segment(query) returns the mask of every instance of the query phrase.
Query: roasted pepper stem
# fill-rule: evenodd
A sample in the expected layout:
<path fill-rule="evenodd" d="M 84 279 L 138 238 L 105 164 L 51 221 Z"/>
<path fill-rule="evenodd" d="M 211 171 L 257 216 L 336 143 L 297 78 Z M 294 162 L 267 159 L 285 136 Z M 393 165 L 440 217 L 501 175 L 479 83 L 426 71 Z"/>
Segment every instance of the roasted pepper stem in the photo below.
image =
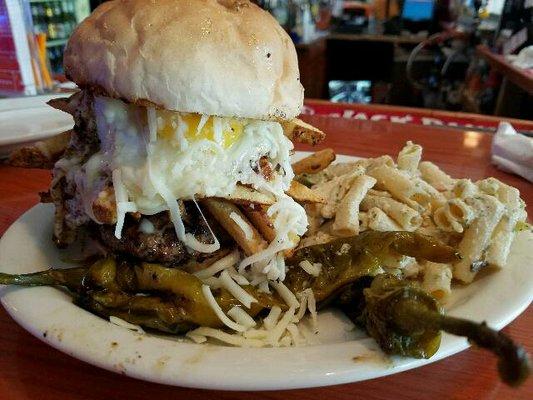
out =
<path fill-rule="evenodd" d="M 502 381 L 511 386 L 517 386 L 524 382 L 530 373 L 530 361 L 527 353 L 523 347 L 515 343 L 506 335 L 490 328 L 484 323 L 477 323 L 463 319 L 443 315 L 421 308 L 410 300 L 406 300 L 397 304 L 394 308 L 396 315 L 395 321 L 402 329 L 411 331 L 422 330 L 441 330 L 454 335 L 467 337 L 470 342 L 495 354 L 498 358 L 498 370 Z"/>

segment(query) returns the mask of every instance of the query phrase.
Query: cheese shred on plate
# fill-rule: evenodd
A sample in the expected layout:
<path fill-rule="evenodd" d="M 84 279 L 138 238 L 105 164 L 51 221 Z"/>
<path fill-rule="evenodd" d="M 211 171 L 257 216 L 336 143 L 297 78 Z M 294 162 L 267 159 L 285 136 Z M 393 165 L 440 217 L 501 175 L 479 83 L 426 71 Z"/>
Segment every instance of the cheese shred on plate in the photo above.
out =
<path fill-rule="evenodd" d="M 229 328 L 239 332 L 242 332 L 246 330 L 246 327 L 234 322 L 224 314 L 224 312 L 218 304 L 211 291 L 210 287 L 207 285 L 202 285 L 202 292 L 208 303 L 210 307 L 221 321 Z"/>

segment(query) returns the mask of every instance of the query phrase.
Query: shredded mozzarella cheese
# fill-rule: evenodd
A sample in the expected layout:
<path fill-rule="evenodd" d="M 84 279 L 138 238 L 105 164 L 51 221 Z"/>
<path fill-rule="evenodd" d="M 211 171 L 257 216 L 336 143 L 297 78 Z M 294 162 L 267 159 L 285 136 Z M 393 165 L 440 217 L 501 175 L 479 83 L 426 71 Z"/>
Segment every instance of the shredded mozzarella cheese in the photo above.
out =
<path fill-rule="evenodd" d="M 312 289 L 306 289 L 308 292 L 308 299 L 307 297 L 308 308 L 311 315 L 313 326 L 315 333 L 318 332 L 317 316 L 316 305 L 316 301 Z"/>
<path fill-rule="evenodd" d="M 288 325 L 291 321 L 294 316 L 295 311 L 295 307 L 290 307 L 288 311 L 286 311 L 275 327 L 271 330 L 269 334 L 267 339 L 270 344 L 274 346 L 278 345 L 279 340 L 287 328 Z"/>
<path fill-rule="evenodd" d="M 219 278 L 221 282 L 223 287 L 227 290 L 240 302 L 248 308 L 251 308 L 251 303 L 258 301 L 247 292 L 232 279 L 226 269 L 221 273 Z"/>
<path fill-rule="evenodd" d="M 267 317 L 264 318 L 263 323 L 264 327 L 268 330 L 269 330 L 273 329 L 277 322 L 281 314 L 281 308 L 277 306 L 273 306 L 270 311 Z"/>
<path fill-rule="evenodd" d="M 298 327 L 293 323 L 289 323 L 287 326 L 287 330 L 291 336 L 293 345 L 297 346 L 301 345 L 305 342 L 301 336 Z"/>
<path fill-rule="evenodd" d="M 217 273 L 228 268 L 234 266 L 238 262 L 240 257 L 239 252 L 236 250 L 226 256 L 215 262 L 207 268 L 193 274 L 200 279 L 205 279 L 213 276 Z"/>
<path fill-rule="evenodd" d="M 110 322 L 115 325 L 143 334 L 145 333 L 143 329 L 138 325 L 132 324 L 122 319 L 115 316 L 110 316 L 109 319 Z"/>
<path fill-rule="evenodd" d="M 189 338 L 195 342 L 195 343 L 199 344 L 203 343 L 207 341 L 207 337 L 196 333 L 193 332 L 195 331 L 188 331 L 185 336 Z"/>
<path fill-rule="evenodd" d="M 253 327 L 257 325 L 254 319 L 240 307 L 236 306 L 234 306 L 228 311 L 228 315 L 236 322 L 241 325 L 245 326 L 248 329 Z"/>
<path fill-rule="evenodd" d="M 288 306 L 291 307 L 295 308 L 299 307 L 299 303 L 295 296 L 283 283 L 279 282 L 271 282 L 271 284 Z"/>
<path fill-rule="evenodd" d="M 253 232 L 252 229 L 246 221 L 238 214 L 234 212 L 231 212 L 229 217 L 236 223 L 244 234 L 247 240 L 251 240 L 253 236 Z"/>
<path fill-rule="evenodd" d="M 295 317 L 293 321 L 294 322 L 298 322 L 302 319 L 305 314 L 307 310 L 307 301 L 308 295 L 306 291 L 299 293 L 300 298 L 300 302 L 298 310 L 298 312 Z"/>
<path fill-rule="evenodd" d="M 243 333 L 243 336 L 247 338 L 258 339 L 266 339 L 268 335 L 268 331 L 264 329 L 249 329 L 249 330 Z"/>
<path fill-rule="evenodd" d="M 312 263 L 307 260 L 305 260 L 301 262 L 300 261 L 299 265 L 304 271 L 311 275 L 315 277 L 318 277 L 320 273 L 322 266 L 322 264 L 318 263 Z"/>
<path fill-rule="evenodd" d="M 207 285 L 212 289 L 217 289 L 222 287 L 222 283 L 220 282 L 219 278 L 212 276 L 207 278 L 201 279 L 203 283 Z"/>
<path fill-rule="evenodd" d="M 250 285 L 250 282 L 243 276 L 239 274 L 233 266 L 231 268 L 230 266 L 227 270 L 231 277 L 241 286 Z"/>
<path fill-rule="evenodd" d="M 238 332 L 244 332 L 246 329 L 246 327 L 236 323 L 226 316 L 214 297 L 209 286 L 207 285 L 202 285 L 202 291 L 210 307 L 220 320 L 228 327 Z"/>
<path fill-rule="evenodd" d="M 246 338 L 238 334 L 229 334 L 221 330 L 207 327 L 201 327 L 192 331 L 192 334 L 200 336 L 210 337 L 225 343 L 240 347 L 263 347 L 267 344 L 263 340 L 251 339 Z"/>

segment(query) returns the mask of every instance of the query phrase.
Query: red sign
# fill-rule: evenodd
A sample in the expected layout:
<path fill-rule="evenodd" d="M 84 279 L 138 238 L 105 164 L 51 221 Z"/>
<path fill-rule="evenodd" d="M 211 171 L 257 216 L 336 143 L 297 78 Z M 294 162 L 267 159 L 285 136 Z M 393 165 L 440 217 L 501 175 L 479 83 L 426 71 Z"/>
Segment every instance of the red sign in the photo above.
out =
<path fill-rule="evenodd" d="M 479 130 L 484 130 L 495 131 L 499 125 L 500 119 L 492 117 L 486 117 L 481 115 L 464 113 L 455 113 L 442 111 L 430 110 L 426 111 L 422 109 L 375 105 L 366 105 L 335 103 L 309 100 L 305 102 L 302 114 L 313 115 L 323 115 L 336 118 L 341 118 L 376 121 L 387 121 L 395 123 L 425 125 L 453 127 L 468 128 Z M 501 121 L 505 120 L 511 123 L 516 130 L 533 133 L 533 122 L 518 120 L 510 120 L 502 117 Z"/>
<path fill-rule="evenodd" d="M 9 20 L 7 6 L 4 0 L 0 0 L 0 82 L 0 90 L 7 91 L 22 91 L 24 87 L 16 55 L 16 51 Z"/>

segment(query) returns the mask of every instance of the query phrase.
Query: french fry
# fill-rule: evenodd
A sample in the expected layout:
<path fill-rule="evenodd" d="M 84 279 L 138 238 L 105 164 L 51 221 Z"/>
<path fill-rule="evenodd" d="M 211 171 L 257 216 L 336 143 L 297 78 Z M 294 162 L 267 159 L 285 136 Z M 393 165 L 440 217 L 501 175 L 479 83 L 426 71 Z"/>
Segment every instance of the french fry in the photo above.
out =
<path fill-rule="evenodd" d="M 333 149 L 328 148 L 316 152 L 308 156 L 303 159 L 292 164 L 292 167 L 295 175 L 299 175 L 303 173 L 313 174 L 319 172 L 327 167 L 335 160 L 336 156 Z"/>
<path fill-rule="evenodd" d="M 299 202 L 308 203 L 325 203 L 326 201 L 322 196 L 315 191 L 300 183 L 294 180 L 293 180 L 289 189 L 286 193 L 295 200 Z"/>
<path fill-rule="evenodd" d="M 201 201 L 213 216 L 220 224 L 232 237 L 248 256 L 256 253 L 266 248 L 267 247 L 267 243 L 258 231 L 248 220 L 236 205 L 226 200 L 213 198 L 207 198 Z M 231 216 L 234 213 L 248 225 L 249 231 L 252 234 L 247 237 L 247 234 Z"/>
<path fill-rule="evenodd" d="M 113 187 L 106 187 L 99 193 L 92 204 L 92 210 L 94 215 L 96 219 L 99 223 L 108 224 L 112 224 L 116 223 L 117 218 L 116 211 L 116 206 L 115 193 Z"/>
<path fill-rule="evenodd" d="M 308 124 L 296 118 L 289 121 L 285 121 L 281 123 L 284 131 L 284 134 L 290 139 L 297 142 L 315 145 L 321 142 L 325 137 L 325 133 L 309 124 Z"/>
<path fill-rule="evenodd" d="M 255 206 L 253 207 L 247 206 L 242 208 L 243 212 L 250 221 L 258 230 L 268 242 L 273 241 L 275 237 L 275 233 L 272 222 L 266 212 L 266 208 L 261 206 Z"/>
<path fill-rule="evenodd" d="M 224 199 L 230 200 L 235 203 L 244 205 L 255 204 L 268 205 L 272 205 L 275 201 L 274 196 L 267 194 L 261 193 L 249 187 L 238 184 L 233 192 L 228 196 Z"/>
<path fill-rule="evenodd" d="M 249 207 L 243 207 L 243 211 L 250 221 L 258 230 L 262 235 L 268 242 L 272 242 L 275 238 L 276 234 L 271 220 L 267 213 L 267 207 L 255 206 L 254 208 L 247 206 Z M 287 259 L 293 254 L 300 240 L 300 237 L 296 235 L 291 235 L 291 239 L 295 244 L 294 248 L 285 250 L 284 255 Z"/>
<path fill-rule="evenodd" d="M 29 146 L 22 147 L 13 151 L 9 157 L 8 163 L 13 166 L 17 167 L 28 168 L 51 169 L 55 163 L 61 156 L 69 143 L 72 131 L 70 130 L 45 140 L 37 142 Z"/>

